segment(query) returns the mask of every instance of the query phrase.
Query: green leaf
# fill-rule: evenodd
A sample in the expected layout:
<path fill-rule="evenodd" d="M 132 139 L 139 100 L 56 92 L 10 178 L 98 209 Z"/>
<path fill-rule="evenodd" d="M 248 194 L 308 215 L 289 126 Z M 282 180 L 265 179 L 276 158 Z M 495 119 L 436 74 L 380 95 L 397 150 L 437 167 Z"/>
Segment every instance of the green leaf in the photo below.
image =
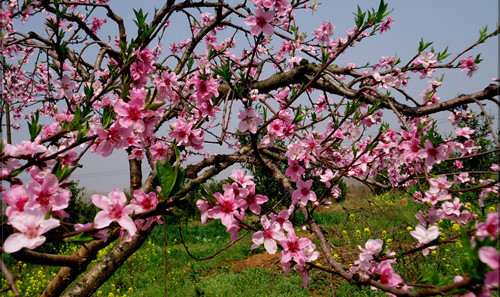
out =
<path fill-rule="evenodd" d="M 163 103 L 153 103 L 148 105 L 147 108 L 149 110 L 156 110 L 162 106 L 166 104 L 166 102 L 161 102 Z"/>
<path fill-rule="evenodd" d="M 451 55 L 451 53 L 448 53 L 448 45 L 442 53 L 438 53 L 438 55 L 437 59 L 440 61 Z"/>
<path fill-rule="evenodd" d="M 484 60 L 480 58 L 481 54 L 480 53 L 475 57 L 474 61 L 477 65 L 478 64 L 482 62 Z"/>
<path fill-rule="evenodd" d="M 35 139 L 41 131 L 43 126 L 38 124 L 39 118 L 39 111 L 37 110 L 31 117 L 31 122 L 28 122 L 28 127 L 30 134 L 30 140 L 32 141 L 36 140 Z"/>
<path fill-rule="evenodd" d="M 177 166 L 179 165 L 180 161 L 180 151 L 177 146 L 177 145 L 174 144 L 174 150 L 176 157 L 176 162 Z"/>
<path fill-rule="evenodd" d="M 213 69 L 213 72 L 222 78 L 224 81 L 229 82 L 232 76 L 231 72 L 230 71 L 230 62 L 227 63 L 222 65 L 220 69 Z"/>
<path fill-rule="evenodd" d="M 190 70 L 194 64 L 194 59 L 193 57 L 189 57 L 187 63 L 188 72 Z"/>
<path fill-rule="evenodd" d="M 63 240 L 66 242 L 89 242 L 95 239 L 94 236 L 89 235 L 82 233 L 79 234 L 65 239 Z"/>
<path fill-rule="evenodd" d="M 172 189 L 171 194 L 174 195 L 181 190 L 183 182 L 184 182 L 185 175 L 185 171 L 181 169 L 179 168 L 181 167 L 176 166 L 174 170 L 174 175 L 175 173 L 176 177 L 175 183 Z"/>
<path fill-rule="evenodd" d="M 157 162 L 156 166 L 158 175 L 159 182 L 162 189 L 162 198 L 166 200 L 169 197 L 172 190 L 175 184 L 176 176 L 172 167 L 170 163 L 166 161 L 165 165 L 161 164 L 161 162 Z"/>
<path fill-rule="evenodd" d="M 62 166 L 62 165 L 59 159 L 56 164 L 53 168 L 51 173 L 55 175 L 56 175 L 57 178 L 59 182 L 61 182 L 67 178 L 77 167 L 76 166 L 72 167 L 70 167 L 67 165 Z"/>
<path fill-rule="evenodd" d="M 215 56 L 217 52 L 216 52 L 214 48 L 213 48 L 210 44 L 209 49 L 208 57 L 207 57 L 209 60 Z"/>
<path fill-rule="evenodd" d="M 422 52 L 429 47 L 429 46 L 433 44 L 433 42 L 424 42 L 423 38 L 422 38 L 419 44 L 418 52 Z"/>
<path fill-rule="evenodd" d="M 377 141 L 379 140 L 375 141 L 371 143 L 367 146 L 366 151 L 370 151 L 372 150 L 378 145 L 379 141 Z"/>
<path fill-rule="evenodd" d="M 354 15 L 356 16 L 355 21 L 357 27 L 360 28 L 363 26 L 366 13 L 362 12 L 362 11 L 359 5 L 357 7 L 358 11 L 356 15 L 356 12 Z"/>
<path fill-rule="evenodd" d="M 79 141 L 85 137 L 89 131 L 90 129 L 90 125 L 89 127 L 88 121 L 84 121 L 84 123 L 79 127 L 77 137 L 77 141 Z"/>
<path fill-rule="evenodd" d="M 298 108 L 297 112 L 293 121 L 292 122 L 293 124 L 301 122 L 304 118 L 305 118 L 306 114 L 302 112 L 302 108 L 300 104 L 298 107 Z"/>
<path fill-rule="evenodd" d="M 85 95 L 88 100 L 91 100 L 94 94 L 94 90 L 91 86 L 87 85 L 84 85 L 84 91 Z"/>
<path fill-rule="evenodd" d="M 47 220 L 51 218 L 52 216 L 52 209 L 50 209 L 46 214 L 44 220 Z"/>
<path fill-rule="evenodd" d="M 144 14 L 141 7 L 138 11 L 134 9 L 133 10 L 135 14 L 136 18 L 136 20 L 134 20 L 134 22 L 138 28 L 140 30 L 144 29 L 145 19 L 146 21 L 147 13 L 145 16 Z"/>
<path fill-rule="evenodd" d="M 487 37 L 487 26 L 484 27 L 484 28 L 480 30 L 480 36 L 477 42 L 478 43 L 484 43 L 486 41 Z"/>
<path fill-rule="evenodd" d="M 326 64 L 330 58 L 331 54 L 332 53 L 327 53 L 325 47 L 324 49 L 321 45 L 321 60 L 322 64 Z"/>
<path fill-rule="evenodd" d="M 105 110 L 104 108 L 103 114 L 100 120 L 103 129 L 106 130 L 110 127 L 115 116 L 114 110 L 107 108 Z"/>

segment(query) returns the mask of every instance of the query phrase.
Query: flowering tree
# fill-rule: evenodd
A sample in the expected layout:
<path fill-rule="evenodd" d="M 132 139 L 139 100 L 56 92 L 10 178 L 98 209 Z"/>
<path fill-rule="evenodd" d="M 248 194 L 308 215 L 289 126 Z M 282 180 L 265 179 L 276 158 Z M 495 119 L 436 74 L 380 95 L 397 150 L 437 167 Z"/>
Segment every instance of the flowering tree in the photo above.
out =
<path fill-rule="evenodd" d="M 460 171 L 461 162 L 478 155 L 477 137 L 491 137 L 496 148 L 479 154 L 498 153 L 500 145 L 489 117 L 484 115 L 489 127 L 488 135 L 477 135 L 473 129 L 459 125 L 471 115 L 462 107 L 476 104 L 485 114 L 484 101 L 497 104 L 498 84 L 491 84 L 476 92 L 442 100 L 437 93 L 444 80 L 434 77 L 435 70 L 464 71 L 471 77 L 482 60 L 468 52 L 499 32 L 482 30 L 479 40 L 453 57 L 446 51 L 438 52 L 422 41 L 414 57 L 408 61 L 386 56 L 371 64 L 338 66 L 333 63 L 351 48 L 389 29 L 393 21 L 386 2 L 369 11 L 357 10 L 353 29 L 334 38 L 335 25 L 326 21 L 309 36 L 299 30 L 298 10 L 314 13 L 318 5 L 311 1 L 255 0 L 234 4 L 222 1 L 168 1 L 152 15 L 135 10 L 137 32 L 126 31 L 124 20 L 104 1 L 6 1 L 1 13 L 3 68 L 2 118 L 8 137 L 1 142 L 2 198 L 7 205 L 3 251 L 25 261 L 62 267 L 41 296 L 90 296 L 144 243 L 152 229 L 170 209 L 184 203 L 189 192 L 234 164 L 257 166 L 280 183 L 285 196 L 274 200 L 258 192 L 251 172 L 232 169 L 229 182 L 209 199 L 196 201 L 203 222 L 220 219 L 234 242 L 251 231 L 254 249 L 262 244 L 268 253 L 279 253 L 284 272 L 297 271 L 307 285 L 311 268 L 340 276 L 355 285 L 367 285 L 397 296 L 424 296 L 448 294 L 487 296 L 498 284 L 498 213 L 489 212 L 483 222 L 466 209 L 460 198 L 462 193 L 477 191 L 481 207 L 490 193 L 498 193 L 498 165 L 493 163 L 487 172 Z M 371 186 L 403 189 L 426 209 L 416 215 L 420 222 L 410 233 L 416 242 L 412 248 L 397 254 L 388 250 L 382 239 L 369 239 L 351 268 L 340 264 L 331 254 L 329 237 L 311 216 L 316 210 L 339 197 L 338 180 L 348 176 Z M 120 150 L 127 151 L 130 174 L 130 193 L 115 188 L 107 195 L 92 195 L 92 201 L 100 210 L 92 221 L 73 225 L 66 222 L 71 194 L 67 187 L 83 155 L 94 154 L 107 157 Z M 455 241 L 462 240 L 470 269 L 445 286 L 409 286 L 392 266 L 400 258 Z M 164 33 L 176 13 L 188 17 L 189 33 L 185 40 L 163 49 Z M 72 255 L 45 254 L 32 250 L 46 243 L 67 238 L 81 242 L 81 248 Z M 447 110 L 455 132 L 448 138 L 434 137 L 432 115 Z M 461 238 L 441 238 L 435 223 L 443 218 L 457 222 L 463 230 Z M 304 229 L 314 233 L 320 245 L 297 235 L 290 220 L 292 212 L 301 212 L 305 219 Z M 405 91 L 413 78 L 431 80 L 421 99 Z M 13 145 L 9 132 L 18 122 L 26 122 L 29 132 L 24 141 Z M 12 24 L 35 21 L 41 16 L 45 19 L 44 32 L 23 32 Z M 121 238 L 90 270 L 88 266 L 100 250 Z M 11 272 L 2 264 L 2 270 L 14 295 L 19 295 Z M 382 124 L 382 117 L 393 113 L 399 120 L 398 127 Z M 118 29 L 108 40 L 100 29 L 105 23 Z M 313 191 L 313 175 L 319 177 L 323 195 Z M 438 165 L 453 161 L 454 171 L 437 170 Z M 206 147 L 219 145 L 224 153 L 210 154 Z M 312 264 L 321 254 L 329 266 Z M 57 227 L 63 231 L 51 236 L 45 234 Z M 142 162 L 149 164 L 150 170 L 143 172 Z M 257 224 L 248 218 L 252 216 L 260 216 Z M 107 14 L 105 18 L 96 17 L 97 11 Z"/>

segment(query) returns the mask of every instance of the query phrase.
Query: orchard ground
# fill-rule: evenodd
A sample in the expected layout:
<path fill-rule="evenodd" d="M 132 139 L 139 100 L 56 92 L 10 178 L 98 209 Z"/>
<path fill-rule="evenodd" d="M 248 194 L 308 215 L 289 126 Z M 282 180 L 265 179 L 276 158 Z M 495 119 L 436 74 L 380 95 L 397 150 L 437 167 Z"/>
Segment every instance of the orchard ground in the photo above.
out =
<path fill-rule="evenodd" d="M 209 257 L 225 247 L 231 241 L 220 221 L 211 221 L 202 227 L 198 218 L 194 217 L 185 222 L 171 222 L 155 228 L 148 240 L 93 296 L 163 296 L 163 289 L 171 296 L 332 296 L 332 288 L 337 296 L 388 296 L 382 292 L 350 285 L 345 280 L 316 270 L 312 271 L 308 288 L 304 288 L 298 274 L 294 272 L 287 276 L 283 274 L 278 254 L 270 255 L 262 247 L 250 251 L 251 236 L 247 235 L 228 249 L 208 260 L 198 261 L 189 256 L 185 249 L 185 244 L 192 256 L 200 258 Z M 356 245 L 363 245 L 369 238 L 383 238 L 390 248 L 397 253 L 414 245 L 415 240 L 406 232 L 418 223 L 414 215 L 422 206 L 413 202 L 405 195 L 394 191 L 375 196 L 366 188 L 350 184 L 346 201 L 322 208 L 315 217 L 332 239 L 332 251 L 337 260 L 344 259 L 343 265 L 353 264 L 360 252 Z M 394 268 L 401 273 L 405 283 L 422 282 L 428 275 L 419 275 L 419 271 L 438 271 L 433 277 L 442 279 L 427 280 L 433 283 L 441 281 L 445 284 L 454 276 L 463 273 L 459 241 L 455 244 L 438 247 L 425 257 L 420 253 L 404 259 Z M 55 275 L 58 269 L 17 262 L 9 254 L 2 257 L 9 267 L 21 276 L 16 281 L 23 296 L 37 296 Z M 444 219 L 438 224 L 443 235 L 449 237 L 460 233 L 458 225 Z M 297 214 L 295 229 L 298 234 L 317 242 L 314 235 L 300 228 L 302 217 Z M 68 243 L 54 251 L 69 255 L 77 249 L 77 245 Z M 10 297 L 11 292 L 6 290 L 7 284 L 4 279 L 1 290 Z M 320 257 L 314 264 L 320 266 L 329 265 Z M 106 249 L 99 252 L 98 260 L 113 246 L 109 245 Z M 481 210 L 471 207 L 474 212 L 481 216 Z M 495 207 L 489 207 L 489 211 L 496 211 Z M 182 228 L 182 239 L 178 229 Z"/>

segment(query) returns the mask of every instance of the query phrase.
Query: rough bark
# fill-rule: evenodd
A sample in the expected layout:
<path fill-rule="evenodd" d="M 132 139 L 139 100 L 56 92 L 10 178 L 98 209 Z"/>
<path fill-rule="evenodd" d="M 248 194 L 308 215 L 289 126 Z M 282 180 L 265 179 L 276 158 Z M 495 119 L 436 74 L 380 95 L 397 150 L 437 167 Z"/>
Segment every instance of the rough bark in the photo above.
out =
<path fill-rule="evenodd" d="M 130 193 L 132 193 L 136 190 L 141 188 L 142 184 L 142 164 L 141 160 L 134 159 L 130 159 L 129 161 L 130 183 Z"/>
<path fill-rule="evenodd" d="M 114 247 L 95 265 L 71 288 L 62 296 L 89 296 L 95 292 L 103 283 L 111 277 L 114 273 L 136 250 L 140 248 L 150 234 L 152 227 L 145 231 L 138 232 L 134 238 L 130 242 L 122 241 L 116 243 Z"/>
<path fill-rule="evenodd" d="M 80 259 L 79 265 L 68 267 L 63 267 L 47 286 L 40 296 L 41 297 L 45 297 L 60 296 L 73 281 L 82 273 L 86 270 L 91 261 L 95 259 L 99 250 L 100 250 L 116 239 L 119 233 L 118 230 L 115 230 L 109 235 L 107 243 L 106 243 L 101 240 L 95 240 L 85 245 L 73 254 Z"/>

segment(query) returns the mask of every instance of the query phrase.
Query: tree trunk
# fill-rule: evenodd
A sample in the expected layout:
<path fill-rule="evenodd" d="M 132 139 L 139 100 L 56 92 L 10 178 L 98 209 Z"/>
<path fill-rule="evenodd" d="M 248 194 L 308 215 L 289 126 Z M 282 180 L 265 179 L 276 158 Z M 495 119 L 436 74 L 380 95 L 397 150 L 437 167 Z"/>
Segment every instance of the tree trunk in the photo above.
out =
<path fill-rule="evenodd" d="M 90 296 L 109 279 L 124 262 L 139 249 L 148 237 L 153 227 L 151 227 L 145 231 L 138 232 L 134 238 L 130 242 L 121 241 L 115 244 L 113 248 L 95 265 L 71 288 L 62 296 L 68 297 L 83 296 Z"/>

